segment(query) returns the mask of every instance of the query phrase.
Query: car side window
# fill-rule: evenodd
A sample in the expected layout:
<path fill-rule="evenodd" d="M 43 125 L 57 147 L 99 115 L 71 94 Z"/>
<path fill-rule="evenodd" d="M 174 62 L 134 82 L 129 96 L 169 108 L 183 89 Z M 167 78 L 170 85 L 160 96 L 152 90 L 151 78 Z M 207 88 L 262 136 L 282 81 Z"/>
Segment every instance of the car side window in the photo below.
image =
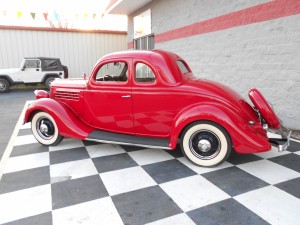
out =
<path fill-rule="evenodd" d="M 135 66 L 135 78 L 136 82 L 155 82 L 156 79 L 154 73 L 151 68 L 147 65 L 143 63 L 137 63 Z"/>
<path fill-rule="evenodd" d="M 182 74 L 184 74 L 190 72 L 188 68 L 186 66 L 183 61 L 179 60 L 177 60 L 177 64 Z"/>
<path fill-rule="evenodd" d="M 40 66 L 40 61 L 38 60 L 26 60 L 24 64 L 24 68 L 39 68 Z"/>
<path fill-rule="evenodd" d="M 97 80 L 95 81 L 101 81 L 122 82 L 126 82 L 128 79 L 128 67 L 127 63 L 123 62 L 119 62 L 118 61 L 114 62 L 110 62 L 103 65 L 101 67 L 98 71 L 95 79 Z"/>

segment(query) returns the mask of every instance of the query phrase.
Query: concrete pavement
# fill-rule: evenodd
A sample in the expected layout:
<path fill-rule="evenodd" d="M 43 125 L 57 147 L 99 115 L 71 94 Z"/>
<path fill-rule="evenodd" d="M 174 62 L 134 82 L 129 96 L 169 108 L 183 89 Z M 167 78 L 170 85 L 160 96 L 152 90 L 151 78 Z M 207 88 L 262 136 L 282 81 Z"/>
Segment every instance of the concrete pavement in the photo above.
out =
<path fill-rule="evenodd" d="M 7 93 L 1 93 L 0 96 L 0 152 L 0 159 L 1 159 L 8 143 L 18 119 L 26 101 L 35 99 L 35 97 L 33 91 L 37 88 L 35 87 L 29 87 L 31 88 L 26 88 L 26 90 L 11 90 Z"/>

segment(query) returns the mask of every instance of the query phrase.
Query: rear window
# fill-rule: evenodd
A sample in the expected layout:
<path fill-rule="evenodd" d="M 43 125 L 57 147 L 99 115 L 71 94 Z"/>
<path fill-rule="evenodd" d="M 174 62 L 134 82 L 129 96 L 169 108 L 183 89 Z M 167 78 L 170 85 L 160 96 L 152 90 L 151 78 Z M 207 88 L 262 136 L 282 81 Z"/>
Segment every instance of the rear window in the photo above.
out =
<path fill-rule="evenodd" d="M 182 74 L 184 74 L 190 72 L 190 71 L 183 61 L 179 60 L 177 60 L 177 64 Z"/>
<path fill-rule="evenodd" d="M 60 64 L 58 60 L 52 59 L 48 59 L 44 60 L 44 70 L 55 71 L 57 71 L 61 69 L 60 66 Z"/>

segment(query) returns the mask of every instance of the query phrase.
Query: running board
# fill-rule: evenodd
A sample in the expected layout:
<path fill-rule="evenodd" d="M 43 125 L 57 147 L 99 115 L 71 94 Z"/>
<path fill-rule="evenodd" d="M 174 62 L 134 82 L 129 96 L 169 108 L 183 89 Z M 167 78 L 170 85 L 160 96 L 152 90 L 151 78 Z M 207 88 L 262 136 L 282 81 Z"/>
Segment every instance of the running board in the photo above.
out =
<path fill-rule="evenodd" d="M 145 147 L 150 148 L 152 148 L 171 149 L 169 146 L 169 139 L 157 138 L 151 138 L 122 134 L 103 131 L 99 130 L 94 130 L 96 131 L 91 132 L 85 140 L 100 142 L 112 144 L 117 144 L 128 145 Z"/>

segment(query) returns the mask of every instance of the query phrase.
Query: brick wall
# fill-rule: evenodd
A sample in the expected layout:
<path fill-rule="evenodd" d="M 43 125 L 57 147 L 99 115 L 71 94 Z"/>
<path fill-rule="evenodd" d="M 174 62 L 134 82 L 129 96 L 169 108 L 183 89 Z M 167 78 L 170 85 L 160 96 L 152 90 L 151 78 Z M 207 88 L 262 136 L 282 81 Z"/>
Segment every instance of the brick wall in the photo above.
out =
<path fill-rule="evenodd" d="M 283 121 L 286 127 L 300 129 L 300 24 L 300 1 L 290 0 L 265 1 L 261 0 L 181 0 L 166 0 L 162 1 L 156 0 L 129 16 L 128 43 L 133 41 L 133 17 L 150 8 L 152 12 L 152 31 L 155 35 L 155 48 L 172 51 L 183 57 L 190 65 L 195 75 L 226 84 L 236 90 L 248 99 L 247 94 L 250 88 L 255 87 L 261 91 L 268 101 L 272 103 L 276 112 Z"/>

